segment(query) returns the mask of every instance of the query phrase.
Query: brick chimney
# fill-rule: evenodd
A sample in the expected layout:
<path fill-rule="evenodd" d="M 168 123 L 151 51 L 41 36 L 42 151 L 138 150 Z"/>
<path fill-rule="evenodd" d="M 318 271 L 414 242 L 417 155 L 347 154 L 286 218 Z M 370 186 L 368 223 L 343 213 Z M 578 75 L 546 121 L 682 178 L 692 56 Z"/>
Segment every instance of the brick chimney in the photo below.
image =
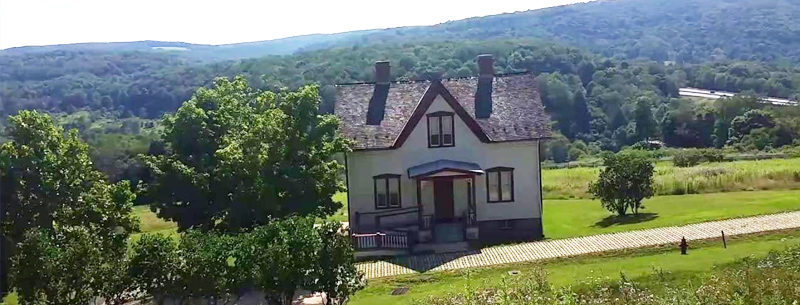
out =
<path fill-rule="evenodd" d="M 390 84 L 390 61 L 379 61 L 375 63 L 375 79 L 377 84 Z"/>
<path fill-rule="evenodd" d="M 479 72 L 479 76 L 477 88 L 475 96 L 475 117 L 479 119 L 490 118 L 492 111 L 492 100 L 493 80 L 495 74 L 493 64 L 493 56 L 490 54 L 484 54 L 478 56 L 477 60 Z"/>
<path fill-rule="evenodd" d="M 390 61 L 380 61 L 375 63 L 375 78 L 376 82 L 374 86 L 374 90 L 373 95 L 369 102 L 368 107 L 366 122 L 367 125 L 380 125 L 385 115 L 385 108 L 388 96 L 390 85 Z"/>

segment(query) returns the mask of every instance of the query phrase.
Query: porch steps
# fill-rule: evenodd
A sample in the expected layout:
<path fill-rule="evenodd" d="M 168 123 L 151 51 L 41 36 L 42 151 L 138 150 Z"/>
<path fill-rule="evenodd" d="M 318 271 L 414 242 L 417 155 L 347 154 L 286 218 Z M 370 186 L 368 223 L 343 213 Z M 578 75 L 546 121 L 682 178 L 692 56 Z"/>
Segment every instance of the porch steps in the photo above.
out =
<path fill-rule="evenodd" d="M 435 224 L 434 231 L 435 243 L 451 243 L 463 241 L 465 240 L 464 235 L 464 229 L 462 224 L 458 223 L 445 223 L 443 224 Z"/>

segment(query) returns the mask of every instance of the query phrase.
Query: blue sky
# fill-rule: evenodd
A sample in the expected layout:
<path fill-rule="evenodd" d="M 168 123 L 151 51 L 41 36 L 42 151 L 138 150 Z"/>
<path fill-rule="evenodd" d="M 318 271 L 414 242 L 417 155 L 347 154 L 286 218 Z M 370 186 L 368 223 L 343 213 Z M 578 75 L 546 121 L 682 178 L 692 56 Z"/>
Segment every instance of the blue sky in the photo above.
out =
<path fill-rule="evenodd" d="M 105 42 L 151 40 L 174 41 L 208 44 L 221 44 L 265 40 L 314 33 L 332 33 L 356 30 L 416 25 L 428 25 L 465 18 L 534 9 L 586 1 L 578 0 L 537 0 L 529 1 L 489 0 L 403 0 L 399 1 L 357 0 L 306 1 L 298 0 L 267 0 L 257 1 L 223 0 L 214 1 L 198 0 L 0 0 L 0 49 L 22 46 L 91 42 Z"/>

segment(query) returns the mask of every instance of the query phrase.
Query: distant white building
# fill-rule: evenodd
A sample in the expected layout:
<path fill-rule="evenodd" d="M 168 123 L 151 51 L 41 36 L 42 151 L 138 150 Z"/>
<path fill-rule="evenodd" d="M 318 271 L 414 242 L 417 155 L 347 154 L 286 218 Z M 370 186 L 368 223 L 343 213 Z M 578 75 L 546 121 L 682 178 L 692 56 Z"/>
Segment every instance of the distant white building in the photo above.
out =
<path fill-rule="evenodd" d="M 732 97 L 736 95 L 736 93 L 721 91 L 702 89 L 688 87 L 684 88 L 680 88 L 679 92 L 681 96 L 691 97 L 695 97 L 713 99 L 718 99 L 726 97 Z M 799 103 L 787 99 L 775 98 L 768 97 L 766 98 L 762 98 L 762 102 L 782 106 L 795 106 Z"/>
<path fill-rule="evenodd" d="M 357 249 L 379 255 L 392 255 L 418 251 L 435 250 L 437 245 L 464 245 L 470 242 L 494 243 L 504 241 L 534 240 L 543 238 L 541 180 L 539 153 L 540 141 L 551 136 L 550 121 L 545 112 L 532 74 L 494 75 L 492 56 L 485 55 L 478 58 L 480 77 L 410 82 L 389 82 L 390 67 L 388 62 L 376 63 L 376 83 L 338 85 L 335 113 L 341 120 L 340 132 L 355 143 L 354 151 L 346 155 L 350 226 Z"/>

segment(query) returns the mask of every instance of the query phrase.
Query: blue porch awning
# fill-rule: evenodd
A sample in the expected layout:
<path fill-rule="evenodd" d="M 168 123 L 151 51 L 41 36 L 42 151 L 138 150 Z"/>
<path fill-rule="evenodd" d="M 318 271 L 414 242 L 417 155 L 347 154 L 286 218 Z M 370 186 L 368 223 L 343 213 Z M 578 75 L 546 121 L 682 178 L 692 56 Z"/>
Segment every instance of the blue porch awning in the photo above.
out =
<path fill-rule="evenodd" d="M 444 172 L 452 172 L 470 175 L 481 175 L 485 173 L 478 164 L 466 162 L 443 159 L 426 163 L 425 163 L 409 168 L 408 173 L 409 178 L 424 178 Z"/>

